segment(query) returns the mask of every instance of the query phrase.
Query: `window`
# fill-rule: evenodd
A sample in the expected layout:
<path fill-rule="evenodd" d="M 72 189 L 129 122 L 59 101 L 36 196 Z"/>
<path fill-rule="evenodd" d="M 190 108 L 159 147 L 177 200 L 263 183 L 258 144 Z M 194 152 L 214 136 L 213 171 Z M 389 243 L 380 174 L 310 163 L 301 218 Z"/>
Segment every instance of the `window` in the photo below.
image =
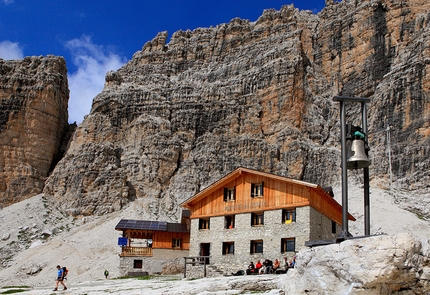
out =
<path fill-rule="evenodd" d="M 251 226 L 259 226 L 264 225 L 264 212 L 258 212 L 256 213 L 252 213 L 251 216 Z"/>
<path fill-rule="evenodd" d="M 229 216 L 225 216 L 225 221 L 224 228 L 227 229 L 231 229 L 235 227 L 235 216 L 233 215 L 227 215 Z"/>
<path fill-rule="evenodd" d="M 295 252 L 295 238 L 285 238 L 281 239 L 281 253 L 290 252 Z"/>
<path fill-rule="evenodd" d="M 224 200 L 225 202 L 230 201 L 234 201 L 235 199 L 235 189 L 234 187 L 232 188 L 224 188 Z"/>
<path fill-rule="evenodd" d="M 205 219 L 201 218 L 200 220 L 199 218 L 199 228 L 200 230 L 205 229 L 209 229 L 210 227 L 209 222 L 209 218 Z"/>
<path fill-rule="evenodd" d="M 250 246 L 251 247 L 250 252 L 252 254 L 259 253 L 263 253 L 263 241 L 261 240 L 252 240 Z"/>
<path fill-rule="evenodd" d="M 143 266 L 143 260 L 134 260 L 133 267 L 135 268 L 139 268 L 140 270 Z"/>
<path fill-rule="evenodd" d="M 296 210 L 295 208 L 293 209 L 283 209 L 282 212 L 282 223 L 289 223 L 296 222 Z"/>
<path fill-rule="evenodd" d="M 263 197 L 264 186 L 262 181 L 262 183 L 255 184 L 251 184 L 251 196 L 252 198 L 257 197 Z"/>
<path fill-rule="evenodd" d="M 332 222 L 332 234 L 336 234 L 336 222 L 332 221 L 331 224 Z"/>
<path fill-rule="evenodd" d="M 172 241 L 172 248 L 176 249 L 180 249 L 181 247 L 181 239 L 179 238 L 173 238 Z"/>
<path fill-rule="evenodd" d="M 230 254 L 234 254 L 234 242 L 223 242 L 223 246 L 222 253 L 224 255 Z"/>

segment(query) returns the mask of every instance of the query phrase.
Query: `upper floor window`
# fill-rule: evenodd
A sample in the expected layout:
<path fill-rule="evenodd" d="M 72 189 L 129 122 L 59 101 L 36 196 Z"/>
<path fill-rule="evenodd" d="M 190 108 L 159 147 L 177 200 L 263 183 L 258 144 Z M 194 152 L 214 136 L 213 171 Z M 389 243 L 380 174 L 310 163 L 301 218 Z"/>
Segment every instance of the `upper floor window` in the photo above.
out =
<path fill-rule="evenodd" d="M 224 228 L 226 229 L 230 229 L 234 228 L 235 220 L 235 216 L 233 215 L 229 215 L 225 216 L 225 221 Z"/>
<path fill-rule="evenodd" d="M 225 255 L 230 254 L 234 254 L 234 242 L 223 242 L 223 250 L 222 254 Z"/>
<path fill-rule="evenodd" d="M 286 223 L 286 224 L 294 222 L 296 222 L 296 210 L 295 208 L 293 209 L 283 209 L 282 212 L 282 223 Z"/>
<path fill-rule="evenodd" d="M 235 199 L 235 189 L 234 187 L 232 188 L 224 188 L 224 200 L 225 202 L 230 201 L 234 201 Z"/>
<path fill-rule="evenodd" d="M 199 228 L 200 230 L 205 229 L 209 229 L 210 227 L 210 222 L 209 218 L 200 218 L 199 221 Z"/>
<path fill-rule="evenodd" d="M 251 226 L 255 226 L 264 225 L 264 212 L 256 212 L 251 214 Z"/>
<path fill-rule="evenodd" d="M 263 197 L 264 187 L 264 183 L 262 182 L 260 183 L 255 183 L 257 184 L 252 183 L 251 186 L 251 196 L 252 198 L 257 197 Z"/>
<path fill-rule="evenodd" d="M 172 241 L 172 248 L 175 249 L 180 249 L 181 247 L 181 239 L 179 238 L 173 238 Z"/>
<path fill-rule="evenodd" d="M 250 247 L 250 254 L 261 253 L 263 253 L 263 240 L 251 240 Z"/>
<path fill-rule="evenodd" d="M 281 253 L 290 252 L 295 252 L 295 238 L 282 238 L 281 241 Z"/>

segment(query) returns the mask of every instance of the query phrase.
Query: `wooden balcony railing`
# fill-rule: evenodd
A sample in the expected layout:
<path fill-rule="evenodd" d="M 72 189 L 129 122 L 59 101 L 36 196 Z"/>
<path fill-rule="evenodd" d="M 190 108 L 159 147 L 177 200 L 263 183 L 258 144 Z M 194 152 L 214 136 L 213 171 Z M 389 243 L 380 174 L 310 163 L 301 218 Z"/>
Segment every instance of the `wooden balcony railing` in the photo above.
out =
<path fill-rule="evenodd" d="M 146 247 L 135 247 L 125 246 L 123 247 L 122 248 L 122 254 L 121 252 L 120 256 L 152 256 L 152 248 Z"/>

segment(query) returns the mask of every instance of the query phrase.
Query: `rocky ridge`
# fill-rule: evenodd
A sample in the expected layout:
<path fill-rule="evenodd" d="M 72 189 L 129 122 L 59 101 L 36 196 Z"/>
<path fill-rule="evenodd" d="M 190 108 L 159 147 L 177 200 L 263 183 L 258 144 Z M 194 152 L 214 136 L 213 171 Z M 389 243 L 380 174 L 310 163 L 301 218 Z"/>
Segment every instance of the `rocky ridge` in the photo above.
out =
<path fill-rule="evenodd" d="M 255 22 L 238 19 L 215 27 L 175 32 L 167 43 L 167 32 L 162 32 L 143 46 L 123 68 L 107 74 L 104 90 L 94 98 L 92 109 L 75 133 L 69 149 L 46 182 L 44 194 L 65 211 L 76 216 L 102 214 L 119 210 L 134 199 L 144 199 L 142 210 L 147 218 L 177 220 L 180 212 L 179 203 L 239 166 L 243 166 L 328 186 L 335 186 L 340 180 L 339 122 L 338 105 L 331 99 L 336 95 L 371 97 L 368 107 L 372 167 L 370 171 L 372 185 L 416 192 L 413 198 L 401 199 L 401 205 L 421 214 L 425 218 L 430 216 L 428 203 L 429 179 L 429 52 L 430 5 L 423 0 L 363 1 L 331 2 L 317 15 L 285 5 L 280 11 L 268 10 Z M 349 104 L 346 115 L 353 124 L 359 120 L 359 108 Z M 360 182 L 360 172 L 350 171 L 353 180 Z"/>
<path fill-rule="evenodd" d="M 43 190 L 45 181 L 49 174 L 64 152 L 65 147 L 61 145 L 64 136 L 68 129 L 68 110 L 67 106 L 69 95 L 65 60 L 61 57 L 50 56 L 46 57 L 28 57 L 18 61 L 7 61 L 0 59 L 0 196 L 0 206 L 7 206 L 38 194 Z"/>

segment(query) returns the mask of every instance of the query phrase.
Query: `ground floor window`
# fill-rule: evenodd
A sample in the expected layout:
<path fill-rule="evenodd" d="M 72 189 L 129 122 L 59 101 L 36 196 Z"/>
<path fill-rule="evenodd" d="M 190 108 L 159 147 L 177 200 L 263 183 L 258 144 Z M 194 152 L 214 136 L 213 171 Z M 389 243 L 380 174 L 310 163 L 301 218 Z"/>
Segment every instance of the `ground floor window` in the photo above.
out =
<path fill-rule="evenodd" d="M 295 252 L 295 238 L 285 238 L 281 239 L 281 253 L 290 252 Z"/>
<path fill-rule="evenodd" d="M 173 238 L 172 241 L 172 248 L 175 249 L 180 249 L 181 247 L 181 239 L 179 238 Z"/>
<path fill-rule="evenodd" d="M 223 247 L 222 254 L 225 255 L 230 254 L 234 254 L 234 242 L 223 242 Z"/>
<path fill-rule="evenodd" d="M 331 224 L 332 222 L 332 234 L 336 234 L 336 222 L 332 221 Z"/>
<path fill-rule="evenodd" d="M 263 253 L 263 240 L 252 240 L 250 244 L 250 253 L 252 254 L 259 253 Z"/>
<path fill-rule="evenodd" d="M 136 268 L 141 269 L 143 266 L 143 260 L 134 260 L 133 267 L 134 268 Z"/>

